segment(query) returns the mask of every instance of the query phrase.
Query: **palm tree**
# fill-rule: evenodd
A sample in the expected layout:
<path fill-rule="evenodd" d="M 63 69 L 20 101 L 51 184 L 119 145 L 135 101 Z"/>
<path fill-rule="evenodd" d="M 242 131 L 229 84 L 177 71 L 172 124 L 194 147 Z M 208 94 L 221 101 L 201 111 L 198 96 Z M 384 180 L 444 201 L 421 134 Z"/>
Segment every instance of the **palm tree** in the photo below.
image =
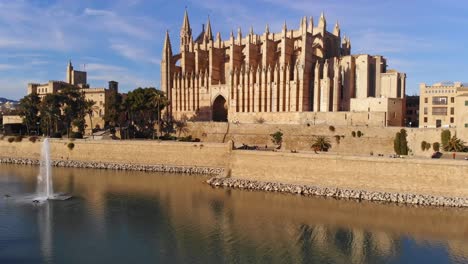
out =
<path fill-rule="evenodd" d="M 167 99 L 162 92 L 155 89 L 154 88 L 152 99 L 152 103 L 156 110 L 157 118 L 158 131 L 160 134 L 160 136 L 162 136 L 161 129 L 161 110 L 168 104 L 168 100 Z"/>
<path fill-rule="evenodd" d="M 332 146 L 330 141 L 328 137 L 324 136 L 314 136 L 312 140 L 312 144 L 311 147 L 312 148 L 315 150 L 324 151 L 328 151 L 331 147 Z"/>
<path fill-rule="evenodd" d="M 182 120 L 174 121 L 175 127 L 176 132 L 178 133 L 178 136 L 179 138 L 181 133 L 187 133 L 189 130 L 187 126 L 187 123 L 185 119 L 180 119 Z"/>
<path fill-rule="evenodd" d="M 465 148 L 465 142 L 464 142 L 460 139 L 455 136 L 457 135 L 455 135 L 449 139 L 446 146 L 446 150 L 452 152 L 462 152 Z"/>
<path fill-rule="evenodd" d="M 92 139 L 94 139 L 93 126 L 92 119 L 93 111 L 93 107 L 95 104 L 96 103 L 92 100 L 86 100 L 84 104 L 84 108 L 86 113 L 88 114 L 90 121 L 91 131 Z"/>

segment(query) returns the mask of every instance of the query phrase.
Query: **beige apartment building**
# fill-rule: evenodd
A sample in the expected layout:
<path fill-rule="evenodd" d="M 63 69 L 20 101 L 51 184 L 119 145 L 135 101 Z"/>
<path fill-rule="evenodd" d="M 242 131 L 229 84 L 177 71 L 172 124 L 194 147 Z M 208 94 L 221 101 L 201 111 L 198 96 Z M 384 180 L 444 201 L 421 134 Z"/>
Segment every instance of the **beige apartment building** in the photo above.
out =
<path fill-rule="evenodd" d="M 86 100 L 91 100 L 95 102 L 93 109 L 92 119 L 93 121 L 93 129 L 98 128 L 104 128 L 105 124 L 104 118 L 105 110 L 105 105 L 112 93 L 118 93 L 118 82 L 113 81 L 109 81 L 109 85 L 107 88 L 103 87 L 90 88 L 87 82 L 87 72 L 75 70 L 70 60 L 67 66 L 66 75 L 66 81 L 56 81 L 52 80 L 45 84 L 29 83 L 27 93 L 29 94 L 33 93 L 38 94 L 38 96 L 42 98 L 47 94 L 53 94 L 70 85 L 84 93 Z M 91 126 L 89 118 L 85 119 L 87 126 L 87 132 L 90 132 Z"/>
<path fill-rule="evenodd" d="M 420 84 L 420 99 L 419 122 L 419 128 L 436 128 L 440 127 L 444 128 L 456 128 L 457 136 L 467 141 L 468 139 L 468 87 L 459 82 L 453 83 L 437 83 L 432 85 Z"/>
<path fill-rule="evenodd" d="M 406 74 L 387 69 L 387 59 L 381 55 L 351 54 L 351 42 L 349 38 L 341 35 L 340 25 L 336 23 L 329 32 L 325 15 L 321 15 L 316 23 L 312 17 L 300 19 L 298 28 L 290 29 L 285 22 L 280 33 L 270 32 L 268 24 L 262 34 L 256 34 L 252 27 L 245 35 L 239 27 L 236 34 L 232 32 L 226 40 L 221 40 L 221 34 L 217 33 L 214 38 L 210 20 L 201 30 L 200 34 L 193 36 L 187 12 L 185 12 L 181 29 L 179 53 L 173 53 L 169 34 L 166 32 L 161 64 L 161 88 L 167 95 L 171 103 L 168 108 L 169 115 L 176 119 L 186 117 L 195 121 L 225 121 L 242 122 L 251 119 L 252 113 L 268 122 L 282 118 L 285 123 L 298 122 L 294 117 L 312 112 L 319 113 L 324 117 L 324 121 L 349 116 L 355 112 L 366 118 L 360 121 L 365 123 L 370 113 L 378 113 L 382 120 L 376 123 L 385 126 L 389 125 L 398 126 L 403 125 L 403 116 L 406 81 Z M 277 116 L 270 113 L 282 113 Z"/>

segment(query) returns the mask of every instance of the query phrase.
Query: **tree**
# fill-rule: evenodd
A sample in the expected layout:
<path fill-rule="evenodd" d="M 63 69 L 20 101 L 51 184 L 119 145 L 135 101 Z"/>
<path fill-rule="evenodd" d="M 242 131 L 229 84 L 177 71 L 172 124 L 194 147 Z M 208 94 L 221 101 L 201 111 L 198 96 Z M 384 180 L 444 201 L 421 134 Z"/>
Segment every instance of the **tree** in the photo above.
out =
<path fill-rule="evenodd" d="M 84 105 L 85 111 L 88 115 L 89 117 L 91 129 L 91 134 L 93 139 L 94 139 L 93 126 L 92 120 L 93 112 L 93 107 L 95 104 L 96 103 L 92 100 L 86 100 Z"/>
<path fill-rule="evenodd" d="M 67 135 L 69 136 L 72 125 L 76 127 L 81 134 L 84 134 L 85 124 L 85 117 L 87 114 L 86 109 L 86 105 L 84 93 L 75 87 L 71 86 L 67 86 L 60 90 L 59 95 L 62 103 L 63 119 L 64 124 L 67 130 Z"/>
<path fill-rule="evenodd" d="M 121 117 L 122 113 L 126 110 L 123 104 L 122 95 L 116 92 L 114 92 L 109 95 L 108 100 L 106 100 L 105 106 L 104 121 L 110 125 L 112 127 L 119 126 L 120 128 L 121 122 Z"/>
<path fill-rule="evenodd" d="M 312 140 L 312 144 L 311 147 L 312 148 L 315 150 L 324 151 L 328 151 L 331 147 L 332 146 L 330 141 L 328 137 L 324 136 L 314 136 Z"/>
<path fill-rule="evenodd" d="M 443 150 L 448 151 L 448 142 L 449 142 L 451 138 L 451 134 L 450 130 L 442 130 L 441 135 L 441 141 Z"/>
<path fill-rule="evenodd" d="M 457 135 L 455 135 L 449 139 L 446 146 L 444 147 L 446 151 L 455 152 L 460 152 L 464 151 L 465 147 L 465 142 L 464 142 L 460 139 L 455 136 Z"/>
<path fill-rule="evenodd" d="M 39 107 L 40 118 L 41 128 L 44 133 L 45 131 L 45 135 L 50 136 L 52 132 L 58 132 L 59 121 L 61 118 L 61 97 L 57 94 L 48 94 L 43 97 Z"/>
<path fill-rule="evenodd" d="M 145 137 L 147 138 L 154 135 L 154 126 L 160 112 L 167 105 L 167 101 L 163 92 L 152 87 L 147 88 L 138 88 L 128 93 L 127 97 L 124 103 L 125 109 L 131 122 L 132 130 L 135 130 L 135 135 L 138 137 Z"/>
<path fill-rule="evenodd" d="M 394 141 L 394 149 L 396 154 L 401 155 L 408 155 L 408 150 L 407 133 L 405 129 L 401 129 L 400 132 L 397 132 Z"/>
<path fill-rule="evenodd" d="M 26 127 L 28 135 L 29 133 L 30 135 L 31 130 L 35 129 L 38 133 L 38 124 L 40 120 L 39 113 L 40 97 L 36 94 L 32 93 L 22 98 L 19 103 L 19 114 L 23 119 L 23 123 Z"/>
<path fill-rule="evenodd" d="M 272 142 L 276 145 L 278 145 L 277 149 L 280 149 L 282 145 L 283 139 L 283 133 L 280 131 L 276 131 L 275 133 L 271 134 L 270 134 Z"/>
<path fill-rule="evenodd" d="M 439 152 L 440 150 L 440 143 L 438 142 L 434 142 L 432 146 L 433 146 L 433 150 L 436 152 Z"/>
<path fill-rule="evenodd" d="M 153 96 L 152 95 L 152 100 L 153 106 L 156 112 L 157 118 L 158 131 L 160 134 L 160 136 L 162 136 L 161 129 L 161 110 L 165 108 L 168 104 L 169 103 L 163 92 L 155 89 L 156 90 L 152 90 Z"/>
<path fill-rule="evenodd" d="M 187 122 L 186 118 L 181 118 L 183 119 L 174 121 L 175 127 L 176 132 L 178 133 L 178 136 L 179 138 L 181 133 L 187 134 L 186 133 L 189 131 L 187 127 Z"/>

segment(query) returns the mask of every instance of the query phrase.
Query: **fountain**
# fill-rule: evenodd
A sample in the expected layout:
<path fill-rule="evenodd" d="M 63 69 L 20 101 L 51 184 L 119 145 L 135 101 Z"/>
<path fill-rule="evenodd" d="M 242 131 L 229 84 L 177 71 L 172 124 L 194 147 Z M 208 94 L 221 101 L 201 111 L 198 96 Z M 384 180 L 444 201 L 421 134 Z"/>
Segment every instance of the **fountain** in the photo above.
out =
<path fill-rule="evenodd" d="M 67 195 L 61 194 L 54 194 L 53 187 L 52 172 L 51 167 L 50 152 L 50 148 L 49 139 L 45 138 L 42 145 L 40 165 L 40 169 L 39 174 L 37 178 L 37 192 L 38 196 L 35 202 L 49 200 L 66 200 L 72 197 Z"/>

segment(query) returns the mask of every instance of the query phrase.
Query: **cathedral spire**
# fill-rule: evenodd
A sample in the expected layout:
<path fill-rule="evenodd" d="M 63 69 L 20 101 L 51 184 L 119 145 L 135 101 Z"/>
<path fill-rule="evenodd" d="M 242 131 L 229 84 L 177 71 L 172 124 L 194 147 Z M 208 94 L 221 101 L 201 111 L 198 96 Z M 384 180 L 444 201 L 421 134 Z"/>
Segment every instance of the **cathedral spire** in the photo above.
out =
<path fill-rule="evenodd" d="M 313 33 L 314 23 L 312 15 L 309 19 L 308 27 L 307 30 L 309 33 Z"/>
<path fill-rule="evenodd" d="M 238 29 L 237 36 L 238 43 L 241 44 L 242 40 L 242 34 L 240 26 Z"/>
<path fill-rule="evenodd" d="M 269 25 L 268 23 L 266 24 L 265 33 L 268 34 L 270 33 Z"/>
<path fill-rule="evenodd" d="M 325 30 L 326 26 L 326 19 L 324 13 L 325 12 L 322 12 L 320 17 L 318 27 L 320 28 L 324 28 Z"/>
<path fill-rule="evenodd" d="M 337 21 L 334 27 L 333 33 L 334 35 L 339 37 L 340 35 L 340 29 L 339 22 Z"/>
<path fill-rule="evenodd" d="M 285 19 L 283 26 L 283 28 L 282 28 L 284 32 L 287 31 L 287 26 L 286 21 Z"/>
<path fill-rule="evenodd" d="M 169 35 L 169 31 L 167 29 L 166 32 L 163 48 L 163 52 L 165 55 L 167 51 L 169 53 L 172 54 L 172 49 Z M 164 60 L 164 57 L 163 58 Z"/>
<path fill-rule="evenodd" d="M 181 48 L 182 46 L 181 51 L 184 50 L 188 50 L 189 47 L 192 41 L 192 31 L 191 29 L 187 10 L 185 10 L 182 28 L 181 27 L 180 38 L 181 38 L 180 42 Z"/>
<path fill-rule="evenodd" d="M 205 39 L 207 42 L 211 40 L 213 40 L 213 36 L 211 27 L 210 18 L 208 15 L 207 27 L 205 33 Z"/>

